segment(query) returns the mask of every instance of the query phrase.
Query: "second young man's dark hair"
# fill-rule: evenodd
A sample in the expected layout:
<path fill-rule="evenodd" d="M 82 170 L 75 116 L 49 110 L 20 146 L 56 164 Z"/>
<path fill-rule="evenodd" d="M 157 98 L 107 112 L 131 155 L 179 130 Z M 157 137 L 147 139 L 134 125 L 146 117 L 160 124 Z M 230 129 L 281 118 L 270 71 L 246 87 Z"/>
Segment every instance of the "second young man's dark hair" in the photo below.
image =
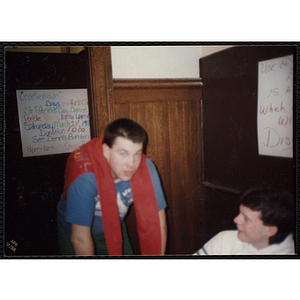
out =
<path fill-rule="evenodd" d="M 103 143 L 107 144 L 110 148 L 112 147 L 114 142 L 117 137 L 123 137 L 130 140 L 135 143 L 142 143 L 143 145 L 143 152 L 145 153 L 148 141 L 148 137 L 147 133 L 141 125 L 130 119 L 129 119 L 121 118 L 123 119 L 118 119 L 114 121 L 107 126 L 105 130 Z"/>
<path fill-rule="evenodd" d="M 293 197 L 288 193 L 284 191 L 265 188 L 250 190 L 243 195 L 242 198 L 241 204 L 249 208 L 254 211 L 261 211 L 261 218 L 265 226 L 277 226 L 278 232 L 273 236 L 269 238 L 269 244 L 280 243 L 285 239 L 287 235 L 293 232 L 294 226 L 294 212 Z"/>

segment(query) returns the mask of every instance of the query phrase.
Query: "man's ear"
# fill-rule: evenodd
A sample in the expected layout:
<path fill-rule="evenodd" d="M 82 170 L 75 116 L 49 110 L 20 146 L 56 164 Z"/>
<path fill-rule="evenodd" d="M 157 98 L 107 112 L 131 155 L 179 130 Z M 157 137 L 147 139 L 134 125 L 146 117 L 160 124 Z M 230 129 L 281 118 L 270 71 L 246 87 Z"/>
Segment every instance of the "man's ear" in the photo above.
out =
<path fill-rule="evenodd" d="M 109 157 L 110 149 L 108 145 L 105 143 L 102 144 L 103 154 L 106 159 L 110 158 Z"/>
<path fill-rule="evenodd" d="M 276 234 L 278 231 L 278 227 L 276 226 L 268 226 L 268 236 L 271 237 L 275 235 L 276 235 Z"/>

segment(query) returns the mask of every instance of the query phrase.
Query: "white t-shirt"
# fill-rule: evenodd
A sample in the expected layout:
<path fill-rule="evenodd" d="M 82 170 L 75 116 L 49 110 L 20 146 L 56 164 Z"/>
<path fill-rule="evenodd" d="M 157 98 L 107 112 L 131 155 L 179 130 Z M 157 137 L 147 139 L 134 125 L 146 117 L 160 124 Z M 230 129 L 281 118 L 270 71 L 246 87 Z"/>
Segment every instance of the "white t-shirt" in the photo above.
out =
<path fill-rule="evenodd" d="M 292 234 L 288 235 L 285 240 L 278 244 L 273 244 L 269 246 L 262 249 L 258 250 L 249 243 L 246 243 L 239 240 L 237 236 L 238 232 L 237 230 L 229 230 L 220 232 L 207 242 L 202 248 L 197 251 L 194 255 L 259 255 L 278 254 L 276 255 L 285 254 L 295 254 L 294 242 Z"/>

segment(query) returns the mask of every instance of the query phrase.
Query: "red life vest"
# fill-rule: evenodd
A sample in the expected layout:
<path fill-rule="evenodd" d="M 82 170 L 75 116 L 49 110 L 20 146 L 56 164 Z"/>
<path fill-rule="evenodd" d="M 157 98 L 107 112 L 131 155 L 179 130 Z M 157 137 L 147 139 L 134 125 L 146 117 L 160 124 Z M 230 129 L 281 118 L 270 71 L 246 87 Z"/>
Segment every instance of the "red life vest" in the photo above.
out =
<path fill-rule="evenodd" d="M 67 191 L 73 182 L 81 175 L 85 173 L 94 173 L 96 180 L 102 213 L 102 219 L 106 243 L 109 255 L 122 255 L 122 234 L 113 176 L 109 164 L 103 154 L 102 144 L 104 135 L 99 138 L 95 138 L 78 148 L 68 157 L 65 174 L 65 181 L 63 198 L 66 199 Z M 140 166 L 130 181 L 134 203 L 135 212 L 141 252 L 142 255 L 161 255 L 161 237 L 157 203 L 151 176 L 147 164 L 145 155 L 143 154 Z"/>

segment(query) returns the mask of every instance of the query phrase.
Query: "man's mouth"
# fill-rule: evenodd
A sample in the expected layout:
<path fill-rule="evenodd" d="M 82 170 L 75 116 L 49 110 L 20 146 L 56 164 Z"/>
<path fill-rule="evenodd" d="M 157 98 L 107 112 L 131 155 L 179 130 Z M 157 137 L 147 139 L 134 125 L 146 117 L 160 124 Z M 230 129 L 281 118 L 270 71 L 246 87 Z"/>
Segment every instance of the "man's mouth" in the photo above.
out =
<path fill-rule="evenodd" d="M 243 230 L 241 230 L 238 226 L 237 228 L 238 232 L 243 232 Z"/>
<path fill-rule="evenodd" d="M 133 175 L 133 171 L 124 171 L 124 175 L 128 177 L 132 176 Z"/>

